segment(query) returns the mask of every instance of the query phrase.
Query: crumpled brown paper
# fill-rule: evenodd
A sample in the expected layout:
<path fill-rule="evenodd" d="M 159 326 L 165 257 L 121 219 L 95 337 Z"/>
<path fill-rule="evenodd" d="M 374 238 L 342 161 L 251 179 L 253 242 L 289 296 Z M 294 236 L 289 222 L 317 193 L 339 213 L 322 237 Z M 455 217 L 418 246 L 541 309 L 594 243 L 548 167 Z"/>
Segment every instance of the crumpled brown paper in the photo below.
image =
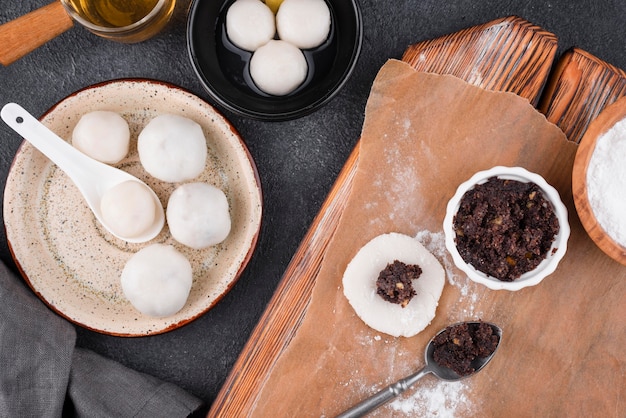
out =
<path fill-rule="evenodd" d="M 496 323 L 504 329 L 503 342 L 494 360 L 478 375 L 450 386 L 429 375 L 393 405 L 387 405 L 370 416 L 428 416 L 445 411 L 460 416 L 506 416 L 512 411 L 536 416 L 563 415 L 592 413 L 608 416 L 624 409 L 624 391 L 620 373 L 606 373 L 624 365 L 625 269 L 599 252 L 586 236 L 577 219 L 571 196 L 571 170 L 577 146 L 522 98 L 510 93 L 490 92 L 470 85 L 455 77 L 419 73 L 403 62 L 391 60 L 382 67 L 373 85 L 367 105 L 354 184 L 339 225 L 327 250 L 303 324 L 268 376 L 256 403 L 252 416 L 293 417 L 332 417 L 388 384 L 422 367 L 426 343 L 438 330 L 456 321 L 482 319 Z M 459 184 L 476 172 L 497 165 L 521 166 L 542 176 L 559 191 L 569 210 L 572 229 L 568 252 L 556 272 L 537 286 L 516 292 L 490 290 L 470 281 L 454 267 L 442 243 L 445 206 Z M 395 338 L 370 329 L 355 314 L 342 292 L 341 280 L 345 267 L 358 250 L 374 236 L 395 231 L 418 237 L 431 249 L 447 270 L 447 280 L 433 323 L 413 338 Z"/>

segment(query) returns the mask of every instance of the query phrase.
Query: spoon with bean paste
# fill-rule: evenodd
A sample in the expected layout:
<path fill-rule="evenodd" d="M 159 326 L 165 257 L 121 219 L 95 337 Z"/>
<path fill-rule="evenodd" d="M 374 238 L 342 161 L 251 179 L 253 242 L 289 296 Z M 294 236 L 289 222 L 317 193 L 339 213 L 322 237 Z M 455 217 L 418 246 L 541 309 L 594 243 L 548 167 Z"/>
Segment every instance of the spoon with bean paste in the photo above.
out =
<path fill-rule="evenodd" d="M 483 369 L 493 357 L 501 341 L 502 331 L 497 325 L 476 320 L 475 322 L 463 322 L 451 325 L 437 333 L 429 342 L 425 351 L 425 365 L 421 370 L 394 383 L 337 416 L 337 418 L 354 418 L 363 416 L 384 404 L 409 389 L 421 378 L 430 373 L 445 381 L 456 381 L 470 376 Z"/>

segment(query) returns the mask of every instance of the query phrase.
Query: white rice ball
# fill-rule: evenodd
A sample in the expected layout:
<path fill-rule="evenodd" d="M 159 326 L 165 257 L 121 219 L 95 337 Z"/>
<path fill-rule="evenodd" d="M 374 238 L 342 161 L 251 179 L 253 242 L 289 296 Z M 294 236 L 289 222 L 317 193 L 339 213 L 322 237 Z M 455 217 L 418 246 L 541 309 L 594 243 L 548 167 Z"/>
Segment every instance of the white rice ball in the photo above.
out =
<path fill-rule="evenodd" d="M 124 118 L 117 113 L 112 111 L 93 111 L 82 115 L 72 132 L 72 145 L 80 151 L 92 158 L 104 163 L 111 164 L 119 162 L 129 153 L 130 131 L 128 124 Z"/>
<path fill-rule="evenodd" d="M 152 119 L 144 128 L 138 136 L 138 151 L 141 164 L 148 173 L 161 180 L 168 182 L 180 182 L 192 179 L 201 174 L 205 168 L 207 153 L 206 139 L 200 125 L 192 120 L 181 116 L 170 114 L 162 114 Z"/>
<path fill-rule="evenodd" d="M 180 243 L 195 249 L 202 249 L 222 242 L 230 234 L 231 224 L 228 202 L 225 194 L 218 188 L 206 183 L 197 182 L 180 185 L 171 195 L 168 202 L 166 214 L 168 225 L 173 238 Z"/>
<path fill-rule="evenodd" d="M 192 284 L 192 267 L 187 258 L 170 245 L 160 244 L 152 244 L 135 253 L 127 262 L 122 272 L 121 283 L 124 295 L 137 310 L 146 315 L 154 317 L 165 317 L 173 315 L 183 308 L 188 298 Z"/>
<path fill-rule="evenodd" d="M 274 37 L 276 31 L 274 14 L 266 4 L 259 0 L 236 0 L 230 7 L 227 12 L 226 19 L 226 29 L 229 39 L 237 46 L 242 49 L 249 51 L 253 51 L 265 44 Z"/>
<path fill-rule="evenodd" d="M 258 49 L 252 56 L 250 63 L 250 73 L 253 80 L 257 87 L 266 93 L 278 96 L 285 95 L 296 89 L 306 78 L 308 69 L 308 65 L 302 51 L 290 43 L 282 40 L 273 40 Z"/>
<path fill-rule="evenodd" d="M 151 227 L 155 221 L 156 217 L 156 204 L 150 189 L 142 183 L 130 180 L 121 183 L 109 189 L 103 194 L 100 205 L 100 209 L 103 220 L 115 234 L 121 237 L 131 238 L 139 236 Z"/>
<path fill-rule="evenodd" d="M 409 236 L 397 233 L 379 235 L 362 247 L 348 265 L 342 279 L 344 294 L 357 314 L 367 325 L 376 330 L 396 337 L 400 336 L 409 337 L 414 336 L 429 325 L 435 314 L 445 281 L 445 272 L 438 260 L 417 240 Z M 422 270 L 420 277 L 412 282 L 416 294 L 405 307 L 387 301 L 377 294 L 376 282 L 380 272 L 396 260 L 411 265 L 418 265 Z"/>
<path fill-rule="evenodd" d="M 289 42 L 302 49 L 307 49 L 314 48 L 320 45 L 327 39 L 330 32 L 331 22 L 331 16 L 329 8 L 324 0 L 284 0 L 280 6 L 276 16 L 276 24 L 279 37 L 283 40 Z"/>

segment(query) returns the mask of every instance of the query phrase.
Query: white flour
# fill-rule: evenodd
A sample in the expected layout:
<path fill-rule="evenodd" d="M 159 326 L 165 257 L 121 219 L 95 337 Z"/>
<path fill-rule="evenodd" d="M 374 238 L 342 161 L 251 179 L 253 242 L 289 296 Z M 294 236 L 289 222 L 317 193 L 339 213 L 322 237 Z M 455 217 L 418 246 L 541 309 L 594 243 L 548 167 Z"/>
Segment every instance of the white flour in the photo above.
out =
<path fill-rule="evenodd" d="M 617 123 L 599 138 L 590 160 L 587 172 L 587 184 L 589 201 L 593 212 L 598 222 L 608 235 L 621 245 L 626 246 L 626 196 L 626 118 Z"/>
<path fill-rule="evenodd" d="M 453 286 L 457 287 L 461 294 L 461 298 L 456 306 L 462 312 L 455 312 L 455 315 L 459 313 L 463 316 L 458 321 L 465 320 L 480 313 L 475 312 L 475 305 L 478 299 L 478 294 L 474 291 L 476 285 L 470 282 L 468 278 L 464 275 L 459 275 L 454 267 L 454 263 L 445 246 L 445 237 L 443 232 L 436 233 L 426 230 L 424 230 L 417 233 L 415 238 L 431 252 L 442 264 L 445 270 L 448 283 Z"/>
<path fill-rule="evenodd" d="M 462 413 L 471 415 L 473 404 L 466 393 L 468 389 L 467 384 L 461 381 L 457 382 L 447 382 L 434 379 L 430 381 L 422 380 L 416 384 L 417 390 L 412 394 L 405 398 L 399 398 L 393 401 L 389 406 L 395 411 L 402 412 L 408 416 L 412 416 L 446 418 L 452 418 Z"/>

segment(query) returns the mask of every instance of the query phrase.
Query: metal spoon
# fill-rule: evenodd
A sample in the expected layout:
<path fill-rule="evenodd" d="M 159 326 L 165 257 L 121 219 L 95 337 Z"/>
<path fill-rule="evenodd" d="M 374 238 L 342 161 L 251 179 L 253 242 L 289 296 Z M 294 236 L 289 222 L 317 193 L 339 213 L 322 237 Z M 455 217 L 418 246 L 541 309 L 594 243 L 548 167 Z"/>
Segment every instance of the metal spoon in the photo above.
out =
<path fill-rule="evenodd" d="M 162 230 L 165 220 L 163 207 L 159 199 L 152 189 L 140 180 L 126 172 L 92 159 L 79 151 L 46 127 L 19 105 L 14 103 L 7 103 L 0 112 L 0 116 L 5 123 L 29 142 L 66 173 L 78 188 L 98 221 L 110 232 L 117 237 L 128 242 L 138 243 L 145 242 L 155 237 Z M 112 231 L 103 219 L 100 207 L 102 196 L 112 187 L 130 180 L 142 183 L 152 194 L 156 208 L 155 221 L 151 227 L 138 236 L 128 237 L 121 236 Z"/>
<path fill-rule="evenodd" d="M 447 329 L 440 330 L 429 342 L 425 351 L 425 365 L 421 370 L 398 381 L 386 387 L 377 393 L 349 409 L 338 415 L 336 418 L 354 418 L 363 416 L 384 404 L 407 390 L 420 379 L 429 373 L 432 373 L 439 378 L 446 381 L 456 381 L 470 376 L 481 370 L 491 359 L 494 355 L 501 341 L 502 333 L 502 329 L 492 323 L 487 323 L 499 337 L 498 345 L 496 346 L 496 350 L 487 357 L 478 357 L 472 362 L 473 372 L 467 375 L 461 376 L 449 368 L 438 365 L 433 358 L 435 337 Z M 465 322 L 468 324 L 478 324 L 481 322 Z"/>

